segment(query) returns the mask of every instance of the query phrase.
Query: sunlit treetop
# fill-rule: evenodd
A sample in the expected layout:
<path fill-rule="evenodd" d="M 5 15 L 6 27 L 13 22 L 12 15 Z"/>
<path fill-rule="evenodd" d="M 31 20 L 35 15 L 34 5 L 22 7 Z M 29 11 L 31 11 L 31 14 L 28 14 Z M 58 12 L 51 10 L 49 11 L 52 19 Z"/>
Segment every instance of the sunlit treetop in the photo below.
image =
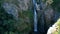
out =
<path fill-rule="evenodd" d="M 60 17 L 55 24 L 59 25 L 60 27 Z"/>
<path fill-rule="evenodd" d="M 46 0 L 46 4 L 49 5 L 51 5 L 53 2 L 53 0 Z"/>
<path fill-rule="evenodd" d="M 52 25 L 53 26 L 49 28 L 47 32 L 47 34 L 60 34 L 60 18 L 56 21 L 58 22 L 54 22 L 56 23 Z"/>

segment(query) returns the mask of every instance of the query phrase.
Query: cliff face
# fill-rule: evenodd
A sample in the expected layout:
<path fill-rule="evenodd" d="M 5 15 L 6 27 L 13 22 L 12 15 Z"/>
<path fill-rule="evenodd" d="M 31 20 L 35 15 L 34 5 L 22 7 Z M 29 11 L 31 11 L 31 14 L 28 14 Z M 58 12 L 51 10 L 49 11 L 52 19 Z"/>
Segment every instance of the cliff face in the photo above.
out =
<path fill-rule="evenodd" d="M 10 3 L 15 5 L 22 10 L 26 10 L 30 7 L 28 6 L 31 6 L 31 0 L 4 0 L 5 3 Z"/>
<path fill-rule="evenodd" d="M 33 6 L 32 0 L 3 0 L 3 2 L 2 5 L 5 10 L 9 14 L 13 15 L 14 19 L 16 20 L 16 23 L 14 23 L 15 26 L 16 27 L 16 31 L 20 32 L 20 34 L 22 33 L 23 34 L 25 33 L 25 34 L 28 34 L 30 31 L 32 31 L 33 28 L 33 23 L 35 22 L 33 20 L 34 17 L 33 16 L 34 16 L 33 14 L 35 13 L 33 13 L 33 9 L 34 7 Z M 38 14 L 38 30 L 40 30 L 39 32 L 42 31 L 42 29 L 45 27 L 44 31 L 47 31 L 48 28 L 57 20 L 57 18 L 59 18 L 60 14 L 57 12 L 57 10 L 54 10 L 54 7 L 56 8 L 57 6 L 55 7 L 56 6 L 52 7 L 53 6 L 52 4 L 54 4 L 52 0 L 47 0 L 45 1 L 45 0 L 42 0 L 42 7 L 44 9 L 40 10 L 41 7 L 39 3 L 40 3 L 40 0 L 37 0 L 38 5 L 37 5 L 37 14 Z M 42 24 L 44 27 L 42 28 Z M 44 21 L 44 23 L 42 23 Z M 60 6 L 60 5 L 58 4 Z M 42 17 L 44 17 L 42 18 Z M 51 5 L 52 5 L 52 6 Z M 57 13 L 56 12 L 57 12 Z M 59 14 L 59 15 L 58 14 Z"/>

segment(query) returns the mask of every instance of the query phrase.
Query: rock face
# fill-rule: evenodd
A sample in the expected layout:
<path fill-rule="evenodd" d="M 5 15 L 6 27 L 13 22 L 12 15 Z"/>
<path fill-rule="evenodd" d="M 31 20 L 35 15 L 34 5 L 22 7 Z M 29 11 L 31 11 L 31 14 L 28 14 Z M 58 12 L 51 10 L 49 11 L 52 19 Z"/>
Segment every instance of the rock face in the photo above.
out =
<path fill-rule="evenodd" d="M 4 0 L 3 6 L 7 12 L 7 13 L 11 14 L 15 17 L 18 18 L 18 11 L 23 11 L 21 10 L 25 11 L 29 9 L 30 0 Z"/>
<path fill-rule="evenodd" d="M 4 3 L 3 6 L 4 10 L 5 9 L 8 14 L 12 14 L 14 18 L 14 19 L 18 19 L 18 10 L 16 5 L 9 3 Z"/>
<path fill-rule="evenodd" d="M 12 14 L 17 20 L 19 15 L 18 16 L 19 11 L 21 14 L 21 10 L 22 12 L 25 11 L 26 11 L 31 8 L 28 8 L 32 6 L 31 4 L 31 0 L 4 0 L 3 5 L 4 8 L 8 14 Z"/>
<path fill-rule="evenodd" d="M 47 8 L 47 10 L 45 11 L 45 21 L 46 21 L 46 26 L 50 27 L 52 25 L 52 22 L 54 17 L 54 12 L 53 9 L 50 7 Z M 49 23 L 48 23 L 49 22 Z M 49 25 L 49 26 L 48 25 Z"/>
<path fill-rule="evenodd" d="M 9 14 L 12 14 L 15 20 L 16 19 L 17 20 L 17 23 L 15 25 L 17 27 L 17 29 L 19 32 L 24 31 L 22 32 L 24 34 L 25 33 L 26 34 L 27 33 L 28 34 L 29 31 L 32 31 L 32 28 L 33 28 L 33 19 L 34 18 L 33 15 L 34 13 L 33 13 L 33 3 L 32 3 L 32 0 L 4 0 L 4 2 L 2 4 L 4 9 L 5 9 L 6 12 Z M 52 2 L 51 3 L 48 1 L 44 3 L 43 1 L 41 4 L 42 4 L 42 8 L 44 9 L 40 10 L 41 7 L 39 3 L 40 3 L 40 0 L 37 0 L 38 5 L 36 4 L 37 7 L 36 8 L 37 8 L 37 13 L 38 13 L 38 30 L 40 30 L 45 32 L 46 29 L 46 33 L 48 28 L 49 28 L 54 22 L 54 20 L 56 21 L 60 14 L 58 16 L 58 13 L 55 14 L 54 10 L 52 9 L 52 7 L 49 5 L 47 6 L 47 4 L 45 4 L 45 3 L 48 3 L 49 4 L 50 3 L 51 4 Z M 55 18 L 57 19 L 55 20 Z M 42 22 L 44 22 L 43 24 Z M 42 30 L 43 28 L 44 30 Z M 41 33 L 40 31 L 39 32 Z M 42 26 L 42 25 L 44 25 Z M 43 26 L 45 26 L 43 27 Z M 44 0 L 43 0 L 44 1 Z M 51 0 L 50 0 L 51 1 Z M 43 16 L 42 16 L 43 15 Z M 43 18 L 42 17 L 43 17 Z M 53 23 L 52 23 L 53 22 Z M 45 29 L 44 28 L 45 28 Z M 42 33 L 43 33 L 43 32 Z"/>
<path fill-rule="evenodd" d="M 31 7 L 31 2 L 33 1 L 29 0 L 4 0 L 4 2 L 11 3 L 15 5 L 21 10 L 28 10 L 29 8 L 30 5 Z"/>
<path fill-rule="evenodd" d="M 19 4 L 19 6 L 21 9 L 22 10 L 27 10 L 29 6 L 28 7 L 30 0 L 18 0 Z"/>

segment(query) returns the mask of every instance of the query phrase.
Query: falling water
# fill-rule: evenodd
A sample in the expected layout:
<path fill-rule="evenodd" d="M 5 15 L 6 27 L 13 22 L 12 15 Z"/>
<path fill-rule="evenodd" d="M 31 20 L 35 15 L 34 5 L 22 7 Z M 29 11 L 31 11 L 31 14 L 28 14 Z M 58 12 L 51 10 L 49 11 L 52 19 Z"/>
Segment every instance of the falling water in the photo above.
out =
<path fill-rule="evenodd" d="M 33 0 L 34 8 L 34 32 L 37 32 L 37 17 L 36 6 L 36 0 Z"/>
<path fill-rule="evenodd" d="M 37 14 L 35 10 L 34 11 L 34 30 L 36 33 L 37 29 Z"/>

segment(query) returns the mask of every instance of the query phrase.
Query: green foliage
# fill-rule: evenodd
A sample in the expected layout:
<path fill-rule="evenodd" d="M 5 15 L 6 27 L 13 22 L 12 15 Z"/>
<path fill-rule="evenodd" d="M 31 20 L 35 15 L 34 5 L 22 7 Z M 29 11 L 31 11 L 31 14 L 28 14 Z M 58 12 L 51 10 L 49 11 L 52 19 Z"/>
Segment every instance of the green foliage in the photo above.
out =
<path fill-rule="evenodd" d="M 55 24 L 58 26 L 55 26 L 57 30 L 55 30 L 57 31 L 52 34 L 60 34 L 60 17 Z M 54 31 L 54 30 L 53 29 L 53 31 Z"/>
<path fill-rule="evenodd" d="M 13 15 L 7 13 L 2 6 L 2 2 L 0 5 L 0 34 L 6 34 L 3 32 L 10 31 L 14 31 L 15 27 L 14 25 L 15 21 L 13 17 Z"/>
<path fill-rule="evenodd" d="M 53 0 L 47 0 L 48 1 L 46 1 L 48 5 L 49 3 L 49 5 L 53 3 Z"/>
<path fill-rule="evenodd" d="M 13 15 L 12 14 L 8 14 L 4 9 L 4 8 L 0 6 L 1 7 L 0 10 L 0 17 L 1 21 L 0 19 L 1 23 L 0 25 L 1 27 L 0 28 L 1 34 L 29 34 L 27 33 L 31 30 L 32 22 L 33 24 L 32 20 L 33 21 L 32 17 L 33 19 L 33 12 L 30 10 L 23 11 L 21 12 L 23 13 L 19 13 L 19 18 L 18 22 L 15 21 Z M 17 0 L 3 0 L 3 1 L 8 3 L 12 3 L 16 5 L 17 5 L 18 8 L 18 2 L 19 3 Z M 0 4 L 1 5 L 2 5 L 2 1 Z M 18 9 L 19 11 L 20 12 L 20 10 Z M 20 29 L 19 30 L 19 28 L 20 28 Z"/>
<path fill-rule="evenodd" d="M 33 12 L 31 10 L 27 10 L 25 11 L 19 12 L 19 23 L 17 23 L 17 27 L 20 33 L 21 34 L 25 34 L 23 33 L 28 34 L 31 29 L 31 27 L 33 23 Z"/>
<path fill-rule="evenodd" d="M 54 9 L 58 11 L 56 12 L 60 12 L 60 0 L 53 0 L 53 3 L 51 4 L 53 8 Z"/>

